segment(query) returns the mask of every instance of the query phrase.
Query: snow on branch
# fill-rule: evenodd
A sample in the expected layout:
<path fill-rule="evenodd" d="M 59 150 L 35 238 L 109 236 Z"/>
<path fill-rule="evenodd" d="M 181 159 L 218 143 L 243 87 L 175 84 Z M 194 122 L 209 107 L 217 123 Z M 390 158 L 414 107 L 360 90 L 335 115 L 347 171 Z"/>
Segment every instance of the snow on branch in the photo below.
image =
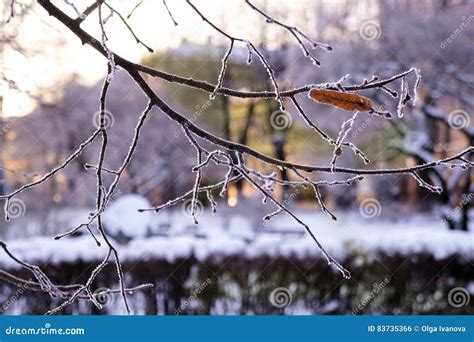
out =
<path fill-rule="evenodd" d="M 285 108 L 278 84 L 276 78 L 275 72 L 263 54 L 253 43 L 248 40 L 241 38 L 235 37 L 230 35 L 221 29 L 209 20 L 190 0 L 186 0 L 186 2 L 201 18 L 205 22 L 210 26 L 217 32 L 230 40 L 230 45 L 229 49 L 226 54 L 222 60 L 222 67 L 220 72 L 219 77 L 218 83 L 215 88 L 211 95 L 211 98 L 216 94 L 223 80 L 224 74 L 229 57 L 232 51 L 233 45 L 235 41 L 239 42 L 244 43 L 247 47 L 249 51 L 249 57 L 252 52 L 256 54 L 259 59 L 267 72 L 271 82 L 274 88 L 276 96 L 276 100 L 278 101 L 281 110 L 284 110 Z"/>
<path fill-rule="evenodd" d="M 6 243 L 0 242 L 0 246 L 9 257 L 33 274 L 35 281 L 22 279 L 0 270 L 0 278 L 12 284 L 30 283 L 35 289 L 63 299 L 63 303 L 46 313 L 55 314 L 78 299 L 85 299 L 102 308 L 93 295 L 92 285 L 98 274 L 112 261 L 116 267 L 119 286 L 117 292 L 121 294 L 126 310 L 130 313 L 126 293 L 146 288 L 147 284 L 132 288 L 126 288 L 120 256 L 103 226 L 102 216 L 137 148 L 146 119 L 155 107 L 160 110 L 160 115 L 166 116 L 180 126 L 196 154 L 195 164 L 190 170 L 195 176 L 194 186 L 181 196 L 152 208 L 144 208 L 139 211 L 158 211 L 177 205 L 191 198 L 191 213 L 196 224 L 197 199 L 200 193 L 205 193 L 213 211 L 217 210 L 217 204 L 212 195 L 213 190 L 219 191 L 221 196 L 225 195 L 230 184 L 244 180 L 263 196 L 264 203 L 273 208 L 262 220 L 269 220 L 278 215 L 288 215 L 307 232 L 326 260 L 346 278 L 350 278 L 350 273 L 329 254 L 308 225 L 299 218 L 296 213 L 272 193 L 276 185 L 284 187 L 311 187 L 314 191 L 315 200 L 323 212 L 333 219 L 337 219 L 325 204 L 319 187 L 348 186 L 362 179 L 364 175 L 380 175 L 403 174 L 413 177 L 420 185 L 434 192 L 440 192 L 438 187 L 428 183 L 419 176 L 420 171 L 459 165 L 466 169 L 473 167 L 470 157 L 474 150 L 473 145 L 445 159 L 427 161 L 411 167 L 382 169 L 372 168 L 345 168 L 336 166 L 336 162 L 345 147 L 349 148 L 368 165 L 369 159 L 354 143 L 346 140 L 353 124 L 358 116 L 375 114 L 390 119 L 390 113 L 376 111 L 370 98 L 360 95 L 362 91 L 370 89 L 388 93 L 399 100 L 397 111 L 400 117 L 403 109 L 410 99 L 417 100 L 416 91 L 420 83 L 420 72 L 413 68 L 384 79 L 372 76 L 360 84 L 344 85 L 350 79 L 350 75 L 343 76 L 336 82 L 311 84 L 288 90 L 280 90 L 274 70 L 262 52 L 250 40 L 232 36 L 213 23 L 190 0 L 186 0 L 187 5 L 212 29 L 229 40 L 229 47 L 222 59 L 221 66 L 216 84 L 175 75 L 132 62 L 113 52 L 107 45 L 106 22 L 111 15 L 117 14 L 139 44 L 151 49 L 137 38 L 123 16 L 107 3 L 99 0 L 95 1 L 74 19 L 67 15 L 49 0 L 38 0 L 39 5 L 66 27 L 84 43 L 91 46 L 107 59 L 107 73 L 99 98 L 99 126 L 70 156 L 39 179 L 0 197 L 5 201 L 5 215 L 8 220 L 9 201 L 19 194 L 47 181 L 58 172 L 70 165 L 90 144 L 100 138 L 101 142 L 96 164 L 88 164 L 84 166 L 95 171 L 96 179 L 96 207 L 87 222 L 54 238 L 59 239 L 86 228 L 98 245 L 103 241 L 107 249 L 104 259 L 92 270 L 84 284 L 56 285 L 38 267 L 19 260 L 8 249 Z M 309 165 L 292 162 L 272 157 L 243 144 L 236 143 L 218 136 L 197 125 L 166 103 L 145 79 L 144 75 L 155 77 L 186 87 L 196 88 L 209 93 L 212 98 L 216 96 L 229 96 L 240 98 L 277 99 L 280 109 L 284 109 L 284 98 L 289 98 L 306 125 L 333 148 L 333 157 L 329 165 Z M 128 150 L 120 166 L 116 171 L 105 166 L 108 149 L 108 136 L 106 118 L 108 88 L 118 67 L 128 73 L 148 99 L 148 104 L 138 119 Z M 236 42 L 245 44 L 248 49 L 248 60 L 255 54 L 265 68 L 270 80 L 273 90 L 257 91 L 245 91 L 223 87 L 227 64 Z M 349 120 L 343 122 L 338 136 L 334 139 L 313 122 L 300 104 L 297 97 L 305 93 L 324 105 L 332 105 L 342 109 L 355 112 Z M 320 48 L 331 50 L 328 45 L 316 42 L 296 27 L 282 23 L 246 0 L 248 6 L 266 19 L 267 23 L 277 25 L 290 32 L 308 59 L 319 65 L 319 61 L 310 53 L 307 44 L 313 49 Z M 97 9 L 99 18 L 98 24 L 101 34 L 100 39 L 95 39 L 81 28 L 81 23 Z M 222 180 L 212 185 L 203 185 L 201 181 L 204 173 L 208 167 L 223 168 L 226 172 Z M 321 173 L 345 174 L 348 179 L 336 181 L 317 180 Z M 250 161 L 263 163 L 273 170 L 266 175 L 249 167 Z M 277 170 L 291 171 L 297 180 L 283 179 L 277 176 Z M 173 22 L 177 24 L 165 1 L 162 1 Z M 110 11 L 108 18 L 102 15 L 103 7 Z M 390 89 L 399 83 L 400 93 Z M 408 78 L 414 77 L 416 82 L 411 86 Z M 93 232 L 93 228 L 97 229 L 99 238 Z M 140 5 L 141 0 L 129 15 Z"/>
<path fill-rule="evenodd" d="M 291 33 L 291 34 L 295 39 L 302 50 L 305 57 L 309 58 L 313 63 L 314 65 L 319 66 L 321 65 L 320 61 L 311 53 L 303 42 L 302 39 L 306 40 L 310 45 L 312 49 L 321 48 L 327 51 L 331 51 L 333 49 L 327 44 L 317 42 L 309 37 L 309 36 L 296 27 L 287 25 L 273 18 L 268 14 L 254 5 L 248 0 L 244 1 L 255 11 L 261 15 L 266 19 L 267 23 L 272 23 L 284 28 Z"/>

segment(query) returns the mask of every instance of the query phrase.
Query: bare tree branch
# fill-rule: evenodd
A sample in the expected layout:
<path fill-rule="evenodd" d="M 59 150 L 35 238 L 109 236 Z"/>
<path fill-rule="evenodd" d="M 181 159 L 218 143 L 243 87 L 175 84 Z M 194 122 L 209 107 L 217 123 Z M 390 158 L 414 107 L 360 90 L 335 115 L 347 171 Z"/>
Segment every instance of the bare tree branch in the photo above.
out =
<path fill-rule="evenodd" d="M 0 242 L 0 246 L 11 259 L 34 274 L 36 281 L 22 279 L 0 270 L 0 278 L 12 284 L 30 284 L 33 288 L 64 299 L 60 305 L 48 311 L 47 315 L 57 313 L 78 299 L 87 299 L 101 308 L 94 296 L 91 286 L 98 275 L 113 259 L 118 275 L 119 289 L 115 291 L 121 294 L 126 310 L 130 313 L 126 292 L 142 289 L 149 285 L 143 285 L 127 289 L 120 257 L 104 227 L 102 216 L 125 171 L 130 164 L 139 143 L 141 131 L 154 106 L 160 109 L 161 113 L 179 125 L 196 153 L 196 161 L 190 171 L 195 173 L 194 185 L 191 190 L 176 198 L 153 208 L 144 208 L 139 211 L 158 211 L 180 203 L 191 197 L 191 213 L 196 224 L 198 194 L 204 192 L 214 212 L 217 208 L 211 192 L 220 189 L 220 196 L 225 194 L 230 183 L 243 179 L 262 195 L 265 203 L 268 199 L 277 209 L 262 218 L 268 220 L 284 212 L 304 228 L 328 262 L 336 268 L 347 279 L 351 274 L 329 254 L 308 225 L 301 220 L 288 206 L 273 195 L 275 186 L 296 187 L 311 187 L 314 191 L 315 200 L 323 212 L 335 220 L 336 216 L 326 206 L 320 190 L 321 186 L 349 185 L 362 179 L 362 175 L 382 175 L 405 174 L 414 178 L 421 186 L 439 194 L 440 188 L 429 183 L 420 177 L 419 172 L 448 166 L 461 166 L 464 170 L 474 166 L 470 159 L 474 147 L 470 146 L 447 158 L 429 161 L 411 167 L 379 169 L 360 169 L 337 167 L 336 163 L 344 148 L 348 147 L 367 164 L 369 160 L 355 144 L 346 140 L 359 112 L 355 112 L 349 120 L 343 122 L 337 138 L 333 139 L 309 118 L 295 96 L 308 92 L 312 89 L 331 90 L 339 96 L 362 98 L 371 104 L 365 110 L 369 113 L 389 118 L 391 113 L 374 110 L 370 99 L 357 95 L 361 91 L 371 89 L 386 93 L 398 99 L 397 113 L 401 119 L 405 105 L 417 97 L 416 92 L 420 82 L 420 73 L 415 67 L 382 80 L 374 76 L 359 84 L 343 85 L 350 77 L 350 73 L 333 82 L 307 85 L 289 90 L 280 90 L 274 70 L 262 52 L 250 40 L 232 36 L 209 20 L 190 0 L 186 0 L 187 5 L 209 26 L 220 35 L 229 40 L 229 47 L 223 57 L 216 84 L 183 77 L 131 62 L 114 53 L 107 45 L 108 38 L 105 28 L 108 18 L 116 13 L 138 43 L 153 51 L 137 37 L 125 18 L 106 2 L 97 0 L 75 19 L 68 16 L 49 0 L 38 0 L 39 4 L 52 16 L 62 23 L 85 44 L 90 45 L 107 59 L 107 74 L 99 97 L 99 128 L 68 157 L 38 180 L 27 184 L 0 198 L 5 200 L 5 215 L 8 220 L 9 202 L 16 195 L 48 180 L 59 171 L 64 169 L 100 136 L 101 140 L 97 163 L 86 167 L 95 170 L 96 184 L 95 210 L 86 222 L 54 238 L 58 239 L 70 235 L 85 227 L 100 246 L 90 227 L 95 223 L 108 251 L 103 259 L 92 271 L 84 284 L 56 285 L 37 267 L 20 260 L 9 251 L 5 243 Z M 246 98 L 276 99 L 282 111 L 285 107 L 283 99 L 289 98 L 306 125 L 313 130 L 327 143 L 333 147 L 333 158 L 328 166 L 308 165 L 291 162 L 264 154 L 244 144 L 236 143 L 213 134 L 193 122 L 166 103 L 161 95 L 153 90 L 143 74 L 181 85 L 199 89 L 208 93 L 212 99 L 218 95 Z M 118 67 L 128 73 L 148 99 L 148 104 L 139 117 L 127 152 L 118 170 L 106 167 L 109 140 L 106 124 L 107 96 L 110 85 Z M 257 56 L 268 74 L 273 91 L 244 91 L 223 87 L 227 66 L 236 42 L 246 44 L 250 60 L 253 53 Z M 316 42 L 297 28 L 275 19 L 248 0 L 246 4 L 254 11 L 265 18 L 269 24 L 275 24 L 290 32 L 302 50 L 304 55 L 318 65 L 319 61 L 312 55 L 306 44 L 310 45 L 311 49 L 320 48 L 331 50 L 328 45 Z M 275 171 L 265 174 L 248 167 L 251 158 L 273 168 L 294 172 L 296 180 L 278 177 Z M 223 180 L 212 185 L 203 186 L 201 182 L 205 169 L 210 165 L 227 170 Z M 81 23 L 96 9 L 98 13 L 98 24 L 101 34 L 100 39 L 94 38 L 81 28 Z M 302 172 L 347 174 L 348 179 L 337 181 L 324 181 Z M 102 7 L 110 9 L 110 16 L 103 18 Z M 399 93 L 389 88 L 399 83 L 401 88 Z M 173 22 L 177 24 L 164 0 L 164 5 Z M 409 79 L 415 77 L 414 87 L 410 86 Z M 141 0 L 127 17 L 143 2 Z M 12 16 L 14 3 L 12 0 Z M 65 1 L 73 6 L 73 2 Z"/>

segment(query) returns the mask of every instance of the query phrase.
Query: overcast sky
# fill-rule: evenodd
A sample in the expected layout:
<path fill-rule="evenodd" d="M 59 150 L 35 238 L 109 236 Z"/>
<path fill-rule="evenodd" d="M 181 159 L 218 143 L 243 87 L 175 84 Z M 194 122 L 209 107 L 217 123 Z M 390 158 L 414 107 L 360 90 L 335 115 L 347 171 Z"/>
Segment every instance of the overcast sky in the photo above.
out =
<path fill-rule="evenodd" d="M 30 16 L 20 22 L 18 17 L 13 20 L 11 24 L 5 26 L 5 30 L 20 30 L 19 41 L 31 51 L 27 57 L 11 51 L 5 51 L 3 68 L 8 78 L 17 82 L 22 89 L 37 92 L 39 87 L 51 88 L 68 78 L 74 73 L 78 74 L 83 82 L 92 83 L 101 79 L 104 75 L 106 60 L 90 47 L 82 46 L 77 38 L 53 18 L 48 16 L 42 8 L 36 6 Z M 161 1 L 155 0 L 146 0 L 135 12 L 129 22 L 140 39 L 153 48 L 161 50 L 178 46 L 184 38 L 197 43 L 206 43 L 210 37 L 216 43 L 220 39 L 211 28 L 200 19 L 183 0 L 168 1 L 169 7 L 179 25 L 174 25 Z M 257 41 L 260 33 L 254 26 L 262 24 L 263 19 L 245 5 L 243 0 L 194 0 L 194 4 L 214 22 L 232 34 Z M 147 52 L 142 46 L 138 45 L 116 14 L 107 24 L 106 29 L 110 39 L 109 46 L 116 52 L 133 61 L 139 61 Z M 277 0 L 267 1 L 269 12 L 277 18 L 285 17 L 286 21 L 311 31 L 314 26 L 310 19 L 313 9 L 307 9 L 303 19 L 300 14 L 309 1 L 299 0 L 290 2 L 294 11 L 288 10 L 288 2 Z M 25 114 L 32 109 L 32 102 L 24 95 L 4 89 L 5 94 L 4 113 L 8 116 Z M 95 36 L 99 38 L 97 11 L 83 23 L 83 28 Z M 111 4 L 126 16 L 138 1 L 111 0 Z M 54 2 L 74 18 L 75 11 L 63 1 L 58 0 Z M 281 33 L 275 25 L 267 25 L 270 38 Z M 76 0 L 79 10 L 84 9 L 92 0 Z M 254 3 L 262 5 L 264 1 Z"/>

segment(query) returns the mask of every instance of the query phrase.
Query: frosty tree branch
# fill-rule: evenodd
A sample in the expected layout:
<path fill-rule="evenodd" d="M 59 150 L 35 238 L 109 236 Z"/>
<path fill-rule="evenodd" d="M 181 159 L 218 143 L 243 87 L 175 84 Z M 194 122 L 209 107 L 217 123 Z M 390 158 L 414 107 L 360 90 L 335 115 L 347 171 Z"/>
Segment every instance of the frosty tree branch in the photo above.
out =
<path fill-rule="evenodd" d="M 181 127 L 196 152 L 196 164 L 190 171 L 196 174 L 193 188 L 181 196 L 157 207 L 142 209 L 158 211 L 177 204 L 191 197 L 191 210 L 196 224 L 196 207 L 198 193 L 205 192 L 214 211 L 217 207 L 210 191 L 220 189 L 220 194 L 224 196 L 230 183 L 243 178 L 262 195 L 265 203 L 269 199 L 277 209 L 264 217 L 266 221 L 283 213 L 287 214 L 306 230 L 328 262 L 341 272 L 344 277 L 349 278 L 351 274 L 327 252 L 306 223 L 272 194 L 274 187 L 278 185 L 289 187 L 311 187 L 314 191 L 314 196 L 322 211 L 332 218 L 337 219 L 328 209 L 319 190 L 320 186 L 348 185 L 362 179 L 362 175 L 377 175 L 406 174 L 416 179 L 420 185 L 434 192 L 439 192 L 439 188 L 427 183 L 419 177 L 418 172 L 444 166 L 459 166 L 466 169 L 472 167 L 469 157 L 474 151 L 474 147 L 470 146 L 462 151 L 444 159 L 423 163 L 412 167 L 389 169 L 359 169 L 336 167 L 336 161 L 342 152 L 342 147 L 348 147 L 367 164 L 369 160 L 362 151 L 351 142 L 345 141 L 358 113 L 342 124 L 338 137 L 333 139 L 312 121 L 298 102 L 297 96 L 313 89 L 326 89 L 346 93 L 357 93 L 364 90 L 373 89 L 388 93 L 398 100 L 397 113 L 401 118 L 403 108 L 411 99 L 415 100 L 420 78 L 419 71 L 415 67 L 380 81 L 375 75 L 360 84 L 344 85 L 351 76 L 347 75 L 334 82 L 307 85 L 289 90 L 280 90 L 276 73 L 266 58 L 253 43 L 244 38 L 231 36 L 212 22 L 189 0 L 185 0 L 188 6 L 212 29 L 229 40 L 229 47 L 222 59 L 221 67 L 216 84 L 183 77 L 130 62 L 113 52 L 107 45 L 106 23 L 109 17 L 103 18 L 101 9 L 108 8 L 111 14 L 116 13 L 138 43 L 150 50 L 135 34 L 122 15 L 104 1 L 96 0 L 74 19 L 68 16 L 49 0 L 38 0 L 39 5 L 64 25 L 85 44 L 90 45 L 108 60 L 107 73 L 99 99 L 99 127 L 69 157 L 38 180 L 27 184 L 0 198 L 5 200 L 5 213 L 8 220 L 9 201 L 15 196 L 44 182 L 66 167 L 100 136 L 101 141 L 97 164 L 87 166 L 94 169 L 97 181 L 96 192 L 96 208 L 87 222 L 55 238 L 63 238 L 85 227 L 98 243 L 90 227 L 95 223 L 101 238 L 107 246 L 107 252 L 103 259 L 91 273 L 84 284 L 57 286 L 36 266 L 21 261 L 10 252 L 4 243 L 0 245 L 8 256 L 32 273 L 37 280 L 31 284 L 45 292 L 61 296 L 65 302 L 47 313 L 55 314 L 78 299 L 87 299 L 100 308 L 93 295 L 91 286 L 98 275 L 113 258 L 120 287 L 118 291 L 122 296 L 127 312 L 131 312 L 125 293 L 131 289 L 126 289 L 122 266 L 118 253 L 102 224 L 102 215 L 122 176 L 137 148 L 141 131 L 149 114 L 155 106 L 165 115 Z M 169 106 L 147 83 L 142 74 L 146 74 L 170 82 L 202 90 L 210 94 L 211 98 L 220 95 L 241 98 L 275 99 L 284 110 L 283 98 L 289 98 L 291 102 L 308 127 L 315 131 L 320 137 L 334 148 L 333 158 L 329 166 L 308 165 L 289 162 L 266 155 L 246 145 L 226 140 L 203 129 Z M 131 76 L 150 102 L 139 117 L 127 154 L 118 170 L 107 169 L 104 165 L 107 157 L 108 137 L 105 119 L 107 94 L 117 68 L 121 68 Z M 252 92 L 223 87 L 227 65 L 235 43 L 242 43 L 247 46 L 250 58 L 254 52 L 267 71 L 273 90 Z M 254 11 L 265 18 L 269 24 L 274 24 L 290 32 L 305 55 L 316 64 L 321 64 L 309 51 L 304 41 L 314 48 L 320 47 L 330 51 L 329 45 L 316 42 L 297 28 L 278 21 L 248 1 L 244 2 Z M 248 167 L 247 162 L 249 158 L 293 172 L 298 180 L 292 181 L 279 179 L 274 172 L 263 174 Z M 227 170 L 225 178 L 214 185 L 202 186 L 201 179 L 205 168 L 210 166 L 222 167 Z M 98 23 L 101 34 L 100 39 L 94 38 L 81 28 L 81 23 L 92 15 L 93 11 L 98 11 Z M 313 179 L 312 175 L 308 176 L 302 172 L 314 174 L 325 172 L 330 173 L 348 174 L 350 178 L 342 181 L 325 182 Z M 30 282 L 1 271 L 0 277 L 10 283 Z M 400 94 L 392 90 L 387 86 L 401 82 Z M 368 113 L 388 117 L 388 113 L 377 112 L 372 108 Z M 201 141 L 205 141 L 213 147 L 210 151 L 202 146 Z M 412 74 L 416 79 L 411 89 L 408 79 Z M 113 180 L 107 183 L 103 174 L 113 175 Z M 173 21 L 177 24 L 164 0 L 165 8 Z M 130 290 L 140 290 L 148 285 L 141 285 Z"/>
<path fill-rule="evenodd" d="M 331 51 L 332 49 L 329 45 L 318 42 L 312 39 L 306 34 L 296 27 L 287 25 L 273 18 L 268 14 L 254 5 L 248 0 L 244 1 L 255 11 L 261 15 L 266 19 L 267 23 L 272 23 L 284 28 L 291 33 L 301 48 L 303 52 L 305 57 L 309 58 L 313 63 L 315 65 L 320 66 L 321 64 L 319 60 L 311 53 L 301 39 L 305 40 L 310 44 L 312 49 L 321 48 L 327 51 Z"/>

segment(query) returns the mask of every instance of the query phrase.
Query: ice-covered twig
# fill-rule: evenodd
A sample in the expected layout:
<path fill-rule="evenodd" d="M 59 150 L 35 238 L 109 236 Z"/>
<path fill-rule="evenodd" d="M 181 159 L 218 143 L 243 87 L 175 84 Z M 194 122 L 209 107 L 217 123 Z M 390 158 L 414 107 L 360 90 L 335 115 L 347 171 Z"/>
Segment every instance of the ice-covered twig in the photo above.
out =
<path fill-rule="evenodd" d="M 120 12 L 119 12 L 109 4 L 108 3 L 104 1 L 104 3 L 112 12 L 117 14 L 122 22 L 126 27 L 128 30 L 132 35 L 137 43 L 138 44 L 140 44 L 148 50 L 148 52 L 152 53 L 155 51 L 151 48 L 141 40 L 138 38 L 134 31 L 130 26 L 127 21 L 121 14 Z"/>
<path fill-rule="evenodd" d="M 173 15 L 169 8 L 166 0 L 163 0 L 163 4 L 167 11 L 170 18 L 175 26 L 178 26 L 178 22 L 175 20 Z"/>
<path fill-rule="evenodd" d="M 25 288 L 32 291 L 41 292 L 45 292 L 40 283 L 31 279 L 25 279 L 14 275 L 10 273 L 0 269 L 0 280 L 1 280 L 14 286 L 19 287 Z M 75 284 L 59 285 L 55 284 L 54 287 L 61 293 L 60 297 L 65 298 L 69 296 L 72 292 L 82 287 L 80 284 Z M 126 288 L 126 291 L 130 293 L 153 287 L 153 284 L 142 284 L 137 286 L 129 288 Z M 103 294 L 111 294 L 120 293 L 120 289 L 104 289 Z M 80 295 L 76 298 L 83 300 L 90 300 L 90 295 Z"/>
<path fill-rule="evenodd" d="M 312 181 L 308 178 L 302 174 L 296 169 L 293 169 L 293 172 L 299 177 L 309 184 L 310 184 L 314 191 L 315 196 L 320 206 L 322 211 L 328 215 L 331 219 L 336 220 L 337 220 L 336 216 L 330 211 L 329 211 L 324 203 L 323 199 L 318 187 L 318 184 Z"/>
<path fill-rule="evenodd" d="M 300 219 L 290 210 L 284 205 L 277 200 L 271 193 L 266 190 L 261 186 L 244 170 L 238 166 L 236 168 L 245 179 L 265 196 L 271 200 L 274 204 L 285 212 L 289 215 L 299 224 L 304 227 L 304 228 L 309 235 L 316 244 L 328 262 L 329 265 L 334 265 L 342 274 L 344 278 L 349 279 L 351 276 L 349 271 L 347 270 L 340 264 L 327 252 L 311 230 L 309 226 Z"/>
<path fill-rule="evenodd" d="M 332 49 L 328 44 L 324 44 L 316 41 L 312 39 L 306 34 L 296 27 L 287 25 L 275 19 L 262 10 L 257 7 L 248 0 L 244 1 L 255 11 L 261 15 L 266 19 L 268 23 L 272 23 L 284 28 L 293 36 L 302 50 L 305 57 L 309 58 L 313 63 L 314 65 L 319 66 L 321 65 L 320 61 L 311 53 L 301 39 L 307 40 L 310 45 L 312 49 L 321 48 L 327 51 L 331 51 Z"/>
<path fill-rule="evenodd" d="M 228 56 L 232 50 L 233 43 L 236 41 L 244 43 L 248 47 L 257 55 L 262 64 L 265 68 L 270 78 L 270 80 L 275 90 L 276 98 L 280 106 L 281 111 L 285 109 L 285 108 L 278 84 L 276 80 L 275 72 L 259 49 L 251 42 L 245 39 L 232 36 L 227 33 L 221 29 L 209 20 L 190 0 L 186 0 L 186 2 L 201 18 L 205 22 L 220 34 L 228 38 L 231 42 L 231 46 L 223 60 L 223 66 L 221 70 L 225 71 L 225 67 L 224 64 L 227 63 Z M 220 88 L 218 83 L 213 91 L 213 93 Z M 223 72 L 221 71 L 221 75 Z"/>
<path fill-rule="evenodd" d="M 26 184 L 8 194 L 0 196 L 0 199 L 4 199 L 8 201 L 10 199 L 20 193 L 26 190 L 44 182 L 50 178 L 70 164 L 73 160 L 79 156 L 87 146 L 91 144 L 99 134 L 99 130 L 97 130 L 82 143 L 79 146 L 75 151 L 60 164 L 45 174 L 37 180 Z"/>
<path fill-rule="evenodd" d="M 38 266 L 32 265 L 21 260 L 11 253 L 6 244 L 2 241 L 0 241 L 0 246 L 9 257 L 9 258 L 13 260 L 20 265 L 31 272 L 37 280 L 38 283 L 41 289 L 49 294 L 52 298 L 61 297 L 62 295 L 61 291 L 58 290 L 51 281 L 46 275 Z"/>
<path fill-rule="evenodd" d="M 196 169 L 193 169 L 196 174 L 191 204 L 191 214 L 194 220 L 194 224 L 198 224 L 196 216 L 196 209 L 198 197 L 199 190 L 202 177 L 202 171 L 201 167 Z M 202 162 L 202 158 L 204 151 L 195 139 L 192 134 L 186 126 L 183 126 L 184 131 L 186 136 L 191 144 L 196 150 L 197 157 L 196 158 L 197 165 L 200 165 Z"/>
<path fill-rule="evenodd" d="M 335 167 L 337 159 L 342 153 L 342 148 L 341 148 L 343 144 L 345 139 L 352 128 L 353 125 L 356 119 L 359 112 L 355 112 L 353 116 L 348 120 L 344 121 L 342 125 L 334 146 L 333 155 L 332 159 L 330 163 L 331 167 L 331 172 L 334 172 Z"/>
<path fill-rule="evenodd" d="M 336 141 L 332 138 L 315 124 L 306 114 L 303 109 L 294 96 L 292 96 L 291 99 L 295 107 L 300 115 L 309 127 L 313 128 L 313 130 L 317 133 L 326 141 L 331 145 L 336 146 Z M 350 148 L 353 152 L 363 160 L 365 164 L 368 164 L 370 161 L 362 151 L 354 144 L 350 142 L 341 142 L 342 146 L 346 146 Z"/>
<path fill-rule="evenodd" d="M 221 62 L 221 70 L 220 70 L 215 90 L 210 94 L 210 99 L 214 99 L 219 89 L 220 89 L 222 85 L 224 80 L 225 72 L 227 68 L 228 61 L 233 49 L 234 44 L 234 40 L 231 40 L 230 43 L 229 47 L 223 58 Z"/>
<path fill-rule="evenodd" d="M 425 181 L 415 172 L 410 172 L 410 174 L 418 183 L 420 187 L 423 187 L 431 191 L 431 192 L 438 193 L 438 194 L 442 192 L 442 188 L 437 186 L 434 186 L 430 184 Z"/>
<path fill-rule="evenodd" d="M 9 7 L 9 11 L 8 16 L 5 22 L 8 24 L 15 15 L 15 11 L 14 9 L 16 0 L 10 0 Z"/>
<path fill-rule="evenodd" d="M 92 4 L 85 9 L 75 20 L 76 23 L 79 24 L 83 22 L 91 13 L 97 9 L 97 7 L 101 5 L 104 1 L 105 0 L 94 0 Z"/>

